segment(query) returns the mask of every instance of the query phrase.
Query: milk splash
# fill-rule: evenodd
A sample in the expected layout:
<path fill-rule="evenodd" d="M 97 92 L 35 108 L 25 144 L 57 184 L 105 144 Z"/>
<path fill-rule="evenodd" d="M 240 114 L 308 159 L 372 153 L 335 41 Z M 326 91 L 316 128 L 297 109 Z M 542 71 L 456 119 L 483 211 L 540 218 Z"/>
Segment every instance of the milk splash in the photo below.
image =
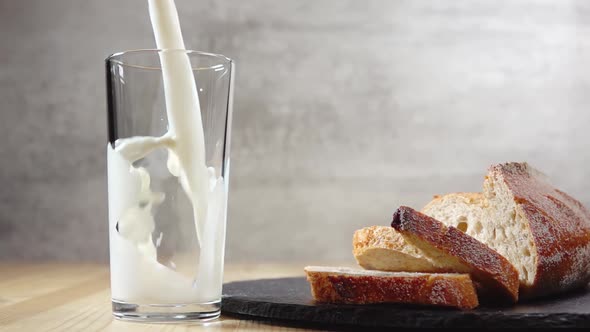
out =
<path fill-rule="evenodd" d="M 223 178 L 205 164 L 205 142 L 197 87 L 188 55 L 182 51 L 172 51 L 185 49 L 176 8 L 173 0 L 148 0 L 150 17 L 160 57 L 163 78 L 168 127 L 167 133 L 160 137 L 131 137 L 116 140 L 114 147 L 107 145 L 109 181 L 109 208 L 111 255 L 111 279 L 113 298 L 124 302 L 179 303 L 203 303 L 220 299 L 223 264 L 223 248 L 225 233 L 226 189 Z M 152 192 L 150 176 L 145 168 L 133 164 L 161 147 L 168 152 L 167 168 L 171 175 L 176 177 L 192 205 L 196 235 L 200 249 L 198 270 L 193 280 L 177 272 L 172 267 L 161 264 L 157 259 L 157 249 L 152 236 L 155 226 L 153 210 L 166 199 L 164 193 Z"/>

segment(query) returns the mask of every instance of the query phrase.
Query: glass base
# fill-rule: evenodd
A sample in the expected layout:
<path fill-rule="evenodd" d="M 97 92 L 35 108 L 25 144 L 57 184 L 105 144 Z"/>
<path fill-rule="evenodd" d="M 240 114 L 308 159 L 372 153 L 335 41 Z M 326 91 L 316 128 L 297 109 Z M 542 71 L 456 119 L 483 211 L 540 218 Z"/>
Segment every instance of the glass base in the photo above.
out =
<path fill-rule="evenodd" d="M 160 322 L 162 323 L 179 322 L 194 321 L 205 322 L 216 319 L 220 316 L 221 308 L 221 301 L 217 301 L 204 303 L 178 304 L 135 304 L 112 300 L 112 308 L 114 317 L 121 320 L 132 321 L 156 323 Z"/>

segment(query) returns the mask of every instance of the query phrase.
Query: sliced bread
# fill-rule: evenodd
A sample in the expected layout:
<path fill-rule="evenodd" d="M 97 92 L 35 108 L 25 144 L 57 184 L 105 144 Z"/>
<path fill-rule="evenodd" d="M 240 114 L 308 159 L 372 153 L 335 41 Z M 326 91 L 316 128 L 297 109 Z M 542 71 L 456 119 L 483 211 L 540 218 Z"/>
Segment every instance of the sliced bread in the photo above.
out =
<path fill-rule="evenodd" d="M 519 283 L 519 275 L 514 266 L 504 257 L 494 250 L 454 227 L 448 227 L 439 221 L 411 208 L 402 206 L 394 213 L 392 225 L 403 237 L 405 241 L 417 248 L 436 265 L 456 272 L 470 273 L 475 281 L 481 283 L 486 293 L 496 294 L 499 300 L 505 299 L 515 303 L 518 299 Z"/>
<path fill-rule="evenodd" d="M 442 222 L 446 225 L 454 227 L 481 241 L 478 236 L 481 232 L 481 223 L 478 224 L 482 217 L 485 199 L 483 193 L 452 193 L 444 195 L 436 195 L 433 200 L 424 207 L 421 212 Z"/>
<path fill-rule="evenodd" d="M 422 211 L 448 225 L 458 225 L 457 220 L 464 220 L 467 233 L 496 250 L 510 261 L 518 269 L 521 286 L 521 297 L 526 298 L 533 298 L 545 296 L 585 286 L 590 280 L 590 213 L 580 202 L 551 185 L 544 175 L 526 163 L 507 163 L 491 166 L 484 182 L 484 200 L 481 205 L 454 199 L 445 196 L 428 204 Z M 468 211 L 479 210 L 481 214 L 480 218 L 462 218 Z"/>
<path fill-rule="evenodd" d="M 316 301 L 327 303 L 366 304 L 377 303 L 401 303 L 443 306 L 464 309 L 471 309 L 478 306 L 478 300 L 474 285 L 468 274 L 440 274 L 372 271 L 364 270 L 355 270 L 347 268 L 310 266 L 304 269 L 311 287 L 312 295 Z"/>
<path fill-rule="evenodd" d="M 364 268 L 370 270 L 375 270 L 401 272 L 440 272 L 445 270 L 434 265 L 419 249 L 412 245 L 408 245 L 404 239 L 394 228 L 387 226 L 371 226 L 356 231 L 353 236 L 353 254 L 359 265 Z"/>

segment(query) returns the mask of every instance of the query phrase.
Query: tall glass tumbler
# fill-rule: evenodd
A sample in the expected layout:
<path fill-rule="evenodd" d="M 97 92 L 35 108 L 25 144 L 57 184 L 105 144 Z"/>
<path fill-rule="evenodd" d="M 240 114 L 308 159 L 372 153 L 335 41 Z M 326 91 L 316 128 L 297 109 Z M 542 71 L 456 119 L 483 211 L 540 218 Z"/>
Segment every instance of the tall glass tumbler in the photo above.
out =
<path fill-rule="evenodd" d="M 113 54 L 106 59 L 106 74 L 108 110 L 108 142 L 107 146 L 109 229 L 112 301 L 114 317 L 122 319 L 149 321 L 204 320 L 216 318 L 220 313 L 228 187 L 230 138 L 233 95 L 233 62 L 221 55 L 182 50 L 137 50 Z M 160 61 L 161 55 L 188 57 L 197 88 L 201 122 L 198 115 L 199 106 L 182 104 L 183 109 L 172 112 L 166 108 L 166 85 Z M 172 127 L 180 125 L 185 128 L 183 136 Z M 191 90 L 175 91 L 176 97 Z"/>

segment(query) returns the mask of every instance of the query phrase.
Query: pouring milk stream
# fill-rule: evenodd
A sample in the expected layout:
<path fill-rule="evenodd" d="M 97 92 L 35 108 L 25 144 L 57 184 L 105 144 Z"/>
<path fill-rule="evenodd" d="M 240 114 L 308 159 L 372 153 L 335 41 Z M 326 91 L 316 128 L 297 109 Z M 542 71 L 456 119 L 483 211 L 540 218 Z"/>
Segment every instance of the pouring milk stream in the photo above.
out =
<path fill-rule="evenodd" d="M 111 252 L 111 283 L 113 298 L 125 302 L 178 303 L 201 303 L 219 300 L 221 293 L 224 226 L 226 203 L 224 182 L 222 177 L 215 174 L 215 169 L 206 167 L 204 134 L 196 83 L 188 55 L 181 51 L 161 51 L 160 57 L 168 122 L 168 132 L 160 137 L 133 137 L 117 139 L 114 149 L 108 144 L 109 217 Z M 159 262 L 156 254 L 157 250 L 152 238 L 155 225 L 153 209 L 166 199 L 163 193 L 153 192 L 150 187 L 150 175 L 144 167 L 133 167 L 133 163 L 159 148 L 165 148 L 168 153 L 167 169 L 177 179 L 192 204 L 196 235 L 200 247 L 199 264 L 196 276 L 192 279 Z M 173 0 L 148 0 L 150 17 L 158 49 L 185 50 L 176 8 Z"/>

